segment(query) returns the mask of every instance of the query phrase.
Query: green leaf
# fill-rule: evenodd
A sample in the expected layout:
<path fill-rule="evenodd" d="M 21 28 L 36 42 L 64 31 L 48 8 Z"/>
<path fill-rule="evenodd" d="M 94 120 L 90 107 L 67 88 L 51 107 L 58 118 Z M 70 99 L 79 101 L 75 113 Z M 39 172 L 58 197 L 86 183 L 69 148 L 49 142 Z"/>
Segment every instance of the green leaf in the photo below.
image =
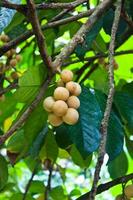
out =
<path fill-rule="evenodd" d="M 117 115 L 117 113 L 113 110 L 112 109 L 109 121 L 108 130 L 107 141 L 106 146 L 106 150 L 109 156 L 109 162 L 113 160 L 121 153 L 123 149 L 124 137 L 124 131 L 122 123 Z M 96 96 L 102 111 L 104 113 L 107 99 L 105 95 L 99 91 L 95 91 Z"/>
<path fill-rule="evenodd" d="M 83 157 L 84 158 L 85 158 L 98 148 L 100 142 L 100 138 L 99 127 L 101 119 L 101 113 L 100 108 L 94 95 L 92 91 L 85 87 L 84 88 L 83 86 L 81 95 L 79 96 L 80 102 L 79 115 L 80 117 L 78 123 L 74 125 L 69 125 L 65 124 L 62 126 L 65 126 L 65 129 L 63 129 L 68 136 L 69 134 L 70 141 L 72 141 L 76 146 L 79 151 Z M 56 131 L 58 135 L 61 129 L 60 129 L 57 128 Z M 64 133 L 65 132 L 61 133 L 64 134 Z"/>
<path fill-rule="evenodd" d="M 0 190 L 3 189 L 6 184 L 8 180 L 8 168 L 7 163 L 5 159 L 1 154 L 0 157 Z"/>
<path fill-rule="evenodd" d="M 103 26 L 104 30 L 107 34 L 111 35 L 112 26 L 114 18 L 114 13 L 113 9 L 110 9 L 105 15 L 103 19 Z M 121 36 L 125 30 L 126 30 L 127 26 L 126 22 L 121 18 L 120 19 L 119 26 L 117 32 L 117 36 L 116 34 L 117 38 Z"/>
<path fill-rule="evenodd" d="M 9 140 L 6 146 L 6 147 L 8 151 L 13 153 L 17 153 L 21 152 L 25 145 L 26 141 L 24 135 L 24 130 L 20 129 L 22 130 L 18 130 Z"/>
<path fill-rule="evenodd" d="M 40 152 L 40 158 L 43 160 L 48 159 L 52 161 L 54 163 L 56 161 L 58 154 L 58 148 L 57 144 L 55 140 L 55 136 L 54 136 L 53 132 L 49 131 L 46 136 L 43 147 L 42 148 Z"/>
<path fill-rule="evenodd" d="M 69 135 L 69 131 L 68 127 L 64 124 L 60 125 L 60 126 L 55 128 L 56 132 L 55 138 L 57 143 L 59 147 L 65 149 L 69 147 L 73 142 L 71 140 Z"/>
<path fill-rule="evenodd" d="M 122 92 L 116 92 L 114 99 L 115 104 L 124 121 L 127 126 L 130 129 L 128 130 L 133 130 L 133 98 L 131 98 L 126 92 L 125 94 L 122 90 Z"/>
<path fill-rule="evenodd" d="M 96 38 L 93 42 L 92 48 L 96 51 L 100 53 L 103 52 L 101 53 L 105 53 L 107 50 L 106 44 L 102 37 L 100 33 L 99 33 Z"/>
<path fill-rule="evenodd" d="M 128 95 L 132 98 L 133 98 L 133 80 L 132 82 L 125 84 L 124 85 L 122 88 L 123 93 L 124 92 L 129 94 Z"/>
<path fill-rule="evenodd" d="M 34 180 L 33 180 L 30 186 L 29 191 L 30 193 L 34 194 L 43 193 L 45 188 L 45 187 L 42 181 Z"/>
<path fill-rule="evenodd" d="M 127 173 L 128 167 L 128 161 L 125 153 L 123 151 L 117 158 L 109 163 L 108 168 L 109 173 L 112 179 L 113 179 L 123 176 Z"/>
<path fill-rule="evenodd" d="M 127 0 L 124 2 L 124 6 L 129 16 L 133 19 L 133 11 L 132 13 L 133 7 L 133 1 L 129 0 Z"/>
<path fill-rule="evenodd" d="M 7 34 L 11 31 L 16 27 L 20 25 L 23 21 L 24 19 L 24 15 L 20 14 L 22 13 L 17 12 L 17 14 L 16 12 L 10 24 L 5 28 L 4 32 Z"/>
<path fill-rule="evenodd" d="M 45 138 L 48 131 L 48 126 L 46 125 L 43 129 L 37 136 L 33 143 L 32 147 L 31 145 L 30 153 L 31 157 L 35 159 L 39 154 L 39 152 L 41 148 L 44 143 Z"/>
<path fill-rule="evenodd" d="M 77 148 L 76 149 L 75 145 L 72 145 L 70 152 L 70 154 L 74 163 L 82 168 L 88 168 L 90 164 L 92 159 L 92 155 L 90 155 L 85 159 L 83 159 Z"/>
<path fill-rule="evenodd" d="M 58 186 L 54 188 L 50 191 L 50 195 L 52 198 L 52 200 L 67 200 L 68 199 L 64 192 L 64 191 L 62 186 Z"/>
<path fill-rule="evenodd" d="M 14 193 L 10 198 L 10 200 L 22 200 L 23 196 L 23 194 L 19 193 Z M 34 200 L 34 198 L 29 194 L 28 193 L 25 199 L 26 200 Z"/>
<path fill-rule="evenodd" d="M 24 129 L 24 133 L 25 137 L 26 138 L 28 143 L 31 144 L 32 144 L 32 143 L 36 137 L 41 131 L 46 124 L 47 120 L 47 114 L 44 110 L 42 104 L 42 102 L 41 102 L 32 113 L 32 114 L 28 119 L 25 124 L 23 128 Z"/>
<path fill-rule="evenodd" d="M 19 35 L 25 34 L 24 33 L 26 30 L 26 26 L 23 22 L 19 24 L 12 29 L 7 33 L 11 40 L 14 39 Z"/>
<path fill-rule="evenodd" d="M 100 31 L 100 30 L 102 27 L 103 22 L 103 18 L 99 19 L 101 20 L 98 20 L 91 30 L 86 34 L 84 43 L 82 44 L 78 44 L 75 50 L 76 55 L 80 58 L 83 58 L 84 57 L 86 52 L 90 49 L 94 40 L 97 36 Z"/>
<path fill-rule="evenodd" d="M 22 77 L 20 77 L 18 84 L 19 84 L 19 88 L 17 90 L 15 94 L 15 98 L 20 102 L 25 102 L 32 101 L 37 93 L 38 90 L 40 86 L 44 80 L 46 75 L 44 75 L 44 70 L 40 67 L 35 67 L 37 66 L 29 68 L 25 73 L 24 73 Z"/>
<path fill-rule="evenodd" d="M 1 112 L 0 119 L 0 123 L 4 122 L 3 121 L 14 113 L 17 101 L 16 100 L 14 97 L 15 96 L 11 93 L 7 93 L 5 96 L 5 99 L 0 101 L 0 114 Z"/>
<path fill-rule="evenodd" d="M 129 154 L 133 159 L 133 141 L 131 140 L 127 137 L 126 138 L 126 146 Z"/>
<path fill-rule="evenodd" d="M 102 67 L 98 67 L 91 75 L 89 78 L 89 79 L 94 81 L 94 88 L 98 90 L 100 90 L 105 93 L 106 93 L 107 90 L 108 92 L 108 77 L 107 70 L 106 70 Z"/>

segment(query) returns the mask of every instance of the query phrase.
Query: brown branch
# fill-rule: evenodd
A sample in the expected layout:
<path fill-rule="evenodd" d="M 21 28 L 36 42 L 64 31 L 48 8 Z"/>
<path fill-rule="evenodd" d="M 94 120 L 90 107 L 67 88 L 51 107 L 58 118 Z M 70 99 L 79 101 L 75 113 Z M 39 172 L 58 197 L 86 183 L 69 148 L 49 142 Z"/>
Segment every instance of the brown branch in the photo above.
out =
<path fill-rule="evenodd" d="M 33 0 L 27 0 L 27 5 L 28 9 L 27 16 L 29 21 L 31 22 L 34 34 L 35 34 L 37 41 L 40 53 L 41 56 L 43 61 L 44 65 L 46 65 L 49 70 L 51 67 L 51 57 L 48 55 L 47 50 L 45 39 L 45 38 L 42 32 L 41 27 L 39 23 L 38 17 L 36 11 L 35 5 Z M 47 71 L 50 72 L 50 70 Z"/>
<path fill-rule="evenodd" d="M 79 30 L 74 36 L 68 44 L 68 45 L 65 46 L 62 50 L 60 54 L 58 55 L 53 63 L 53 66 L 60 66 L 58 67 L 62 66 L 62 65 L 64 61 L 74 50 L 78 43 L 82 43 L 84 41 L 84 37 L 87 32 L 90 31 L 93 26 L 103 14 L 107 9 L 113 1 L 114 0 L 107 0 L 103 1 L 100 5 L 98 5 L 96 9 L 90 17 L 85 24 L 83 24 L 81 28 Z"/>
<path fill-rule="evenodd" d="M 51 182 L 53 169 L 53 165 L 51 165 L 49 169 L 49 172 L 47 184 L 45 191 L 45 199 L 47 200 L 48 198 L 48 194 L 51 189 Z"/>
<path fill-rule="evenodd" d="M 66 62 L 61 66 L 67 66 L 71 64 L 74 64 L 79 62 L 83 62 L 87 61 L 87 62 L 101 58 L 105 58 L 108 57 L 108 53 L 106 54 L 102 54 L 104 53 L 100 54 L 97 54 L 97 55 L 84 58 L 83 61 L 82 61 L 78 59 L 72 61 Z M 114 56 L 117 56 L 129 54 L 133 54 L 133 50 L 131 49 L 132 50 L 119 51 L 114 53 Z"/>
<path fill-rule="evenodd" d="M 1 91 L 0 89 L 0 96 L 8 92 L 13 89 L 15 89 L 19 86 L 18 85 L 17 83 L 11 83 L 10 85 L 5 88 L 4 87 Z"/>
<path fill-rule="evenodd" d="M 44 9 L 60 9 L 64 8 L 68 9 L 72 9 L 78 5 L 83 3 L 87 1 L 85 0 L 77 0 L 77 1 L 66 3 L 47 3 L 35 4 L 35 9 L 41 10 Z M 23 5 L 11 3 L 8 1 L 4 0 L 3 2 L 0 2 L 0 6 L 3 7 L 11 9 L 16 10 L 19 12 L 24 13 L 22 14 L 27 15 L 28 8 L 27 5 Z"/>
<path fill-rule="evenodd" d="M 75 16 L 70 17 L 56 21 L 53 21 L 43 26 L 42 25 L 42 30 L 44 30 L 56 27 L 57 26 L 63 25 L 69 23 L 80 19 L 91 15 L 93 13 L 94 9 L 90 9 L 92 10 L 89 10 L 85 12 L 83 12 Z M 4 55 L 7 51 L 15 47 L 19 44 L 23 42 L 33 35 L 35 33 L 31 30 L 29 31 L 27 31 L 15 39 L 11 41 L 4 45 L 5 46 L 0 47 L 0 56 Z"/>
<path fill-rule="evenodd" d="M 103 192 L 108 190 L 113 187 L 123 183 L 127 183 L 128 181 L 133 179 L 133 173 L 129 174 L 128 175 L 117 178 L 109 182 L 102 184 L 99 185 L 97 189 L 97 193 L 96 193 L 97 195 Z M 75 200 L 87 200 L 89 195 L 90 195 L 90 192 L 88 192 L 84 194 Z"/>
<path fill-rule="evenodd" d="M 28 182 L 26 186 L 25 191 L 23 195 L 22 200 L 25 200 L 27 196 L 28 191 L 30 188 L 32 182 L 37 170 L 39 162 L 38 164 L 38 160 L 35 166 L 31 175 L 31 177 Z"/>
<path fill-rule="evenodd" d="M 112 27 L 111 35 L 111 39 L 109 47 L 109 66 L 108 70 L 109 82 L 109 92 L 105 109 L 104 116 L 101 123 L 101 140 L 99 149 L 98 158 L 95 170 L 93 183 L 91 192 L 90 192 L 88 200 L 94 200 L 97 192 L 97 185 L 99 180 L 99 176 L 103 162 L 105 153 L 106 153 L 106 143 L 108 127 L 108 124 L 110 116 L 112 105 L 114 93 L 114 63 L 114 58 L 115 40 L 118 27 L 120 18 L 121 8 L 122 0 L 117 0 L 116 6 L 115 15 Z"/>
<path fill-rule="evenodd" d="M 43 97 L 47 88 L 48 88 L 48 86 L 51 81 L 52 77 L 48 78 L 50 77 L 48 77 L 45 82 L 40 89 L 39 93 L 38 94 L 31 104 L 30 105 L 21 116 L 17 122 L 2 136 L 0 136 L 0 144 L 3 144 L 14 132 L 20 128 L 30 115 L 39 103 Z"/>

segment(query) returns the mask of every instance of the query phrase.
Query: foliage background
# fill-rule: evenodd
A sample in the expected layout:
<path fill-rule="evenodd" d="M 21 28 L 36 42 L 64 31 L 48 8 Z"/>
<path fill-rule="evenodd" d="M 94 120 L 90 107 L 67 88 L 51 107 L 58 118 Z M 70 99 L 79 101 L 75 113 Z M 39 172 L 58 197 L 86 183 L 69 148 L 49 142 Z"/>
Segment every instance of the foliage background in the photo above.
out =
<path fill-rule="evenodd" d="M 80 97 L 81 105 L 79 110 L 80 114 L 80 122 L 76 125 L 71 127 L 63 125 L 53 130 L 47 123 L 47 114 L 43 109 L 41 101 L 22 127 L 1 147 L 0 164 L 0 200 L 21 200 L 25 191 L 26 184 L 29 180 L 36 166 L 36 172 L 26 197 L 27 200 L 36 199 L 47 190 L 47 184 L 50 170 L 52 166 L 51 190 L 49 193 L 49 199 L 60 200 L 75 199 L 82 194 L 88 191 L 91 187 L 100 138 L 99 127 L 102 115 L 105 107 L 106 97 L 108 89 L 107 66 L 108 61 L 106 57 L 103 59 L 96 59 L 92 62 L 84 61 L 88 58 L 98 54 L 102 55 L 107 53 L 110 39 L 111 28 L 114 12 L 111 7 L 99 20 L 92 29 L 85 37 L 85 43 L 78 45 L 73 54 L 67 59 L 62 67 L 70 69 L 75 73 L 75 80 L 81 83 L 83 92 Z M 101 174 L 100 184 L 132 172 L 133 158 L 133 62 L 133 54 L 125 54 L 123 55 L 115 56 L 115 60 L 117 67 L 115 71 L 115 78 L 116 90 L 113 108 L 111 115 L 108 132 L 107 149 L 108 154 L 105 158 L 105 162 Z M 5 99 L 0 101 L 0 132 L 2 136 L 14 122 L 18 120 L 21 115 L 34 99 L 42 83 L 45 79 L 47 74 L 47 69 L 44 70 L 43 65 L 36 42 L 35 37 L 34 36 L 17 46 L 16 52 L 22 55 L 22 61 L 16 66 L 15 70 L 19 75 L 17 82 L 19 87 L 5 94 Z M 44 30 L 49 54 L 54 58 L 60 51 L 63 46 L 69 41 L 79 28 L 86 20 L 86 17 L 77 21 L 50 29 Z M 31 25 L 27 22 L 22 14 L 0 7 L 0 32 L 4 31 L 11 39 L 14 39 L 26 31 L 31 29 Z M 124 34 L 131 27 L 122 19 L 121 19 L 117 35 L 116 46 L 116 52 L 120 52 L 133 49 L 133 36 L 131 35 L 124 41 Z M 60 12 L 60 9 L 52 10 L 38 11 L 38 15 L 42 25 L 46 24 L 51 19 Z M 121 184 L 98 196 L 97 199 L 114 199 L 117 194 L 121 193 L 122 189 Z M 51 95 L 56 87 L 56 81 L 59 78 L 57 74 L 53 79 L 44 97 Z M 87 10 L 86 4 L 77 7 L 64 17 L 68 17 Z M 133 17 L 131 10 L 133 5 L 131 1 L 126 1 L 124 8 L 131 21 Z M 99 2 L 95 0 L 91 0 L 89 6 L 93 9 Z M 11 73 L 15 69 L 12 69 L 6 72 L 5 76 L 9 78 Z M 9 85 L 8 81 L 4 80 L 3 87 L 5 88 Z M 0 61 L 6 63 L 6 57 L 2 56 Z M 39 3 L 44 2 L 37 0 L 34 2 Z M 78 59 L 79 62 L 71 63 Z M 22 3 L 27 3 L 23 0 Z M 0 43 L 1 47 L 4 44 Z"/>

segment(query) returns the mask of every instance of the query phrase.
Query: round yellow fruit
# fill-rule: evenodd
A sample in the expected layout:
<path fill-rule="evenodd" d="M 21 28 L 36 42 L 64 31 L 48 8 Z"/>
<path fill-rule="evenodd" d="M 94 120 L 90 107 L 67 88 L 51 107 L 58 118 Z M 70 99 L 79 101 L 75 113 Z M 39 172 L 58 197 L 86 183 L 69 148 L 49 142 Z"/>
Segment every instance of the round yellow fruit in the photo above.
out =
<path fill-rule="evenodd" d="M 58 116 L 54 115 L 56 114 L 50 113 L 48 116 L 48 120 L 51 125 L 56 127 L 62 124 L 63 122 L 62 118 Z"/>
<path fill-rule="evenodd" d="M 81 87 L 78 83 L 71 81 L 67 83 L 66 86 L 66 87 L 70 93 L 76 96 L 79 96 L 81 92 Z"/>
<path fill-rule="evenodd" d="M 43 102 L 43 106 L 46 111 L 51 112 L 52 112 L 52 108 L 55 102 L 54 98 L 51 96 L 47 97 Z"/>
<path fill-rule="evenodd" d="M 66 103 L 65 102 L 61 100 L 57 100 L 53 105 L 52 109 L 55 115 L 56 114 L 57 116 L 61 116 L 65 115 L 68 109 L 68 107 Z"/>
<path fill-rule="evenodd" d="M 18 54 L 18 56 L 17 54 L 15 58 L 19 63 L 22 59 L 22 56 Z"/>
<path fill-rule="evenodd" d="M 124 192 L 127 198 L 129 198 L 133 197 L 133 184 L 126 186 L 124 190 Z"/>
<path fill-rule="evenodd" d="M 78 107 L 79 109 L 80 103 L 80 102 L 78 98 L 79 97 L 74 96 L 70 96 L 67 101 L 68 107 L 77 109 Z"/>
<path fill-rule="evenodd" d="M 72 125 L 76 124 L 79 118 L 79 115 L 76 109 L 72 108 L 68 108 L 67 112 L 63 117 L 63 121 L 68 124 L 71 125 Z"/>
<path fill-rule="evenodd" d="M 63 70 L 61 73 L 61 78 L 64 83 L 68 83 L 66 82 L 72 81 L 73 77 L 73 75 L 72 71 L 68 70 Z"/>
<path fill-rule="evenodd" d="M 54 92 L 54 98 L 57 100 L 62 100 L 66 101 L 67 100 L 69 96 L 69 92 L 66 88 L 62 87 L 57 87 Z"/>
<path fill-rule="evenodd" d="M 11 59 L 9 64 L 11 65 L 9 66 L 15 67 L 17 64 L 17 60 L 15 59 Z"/>

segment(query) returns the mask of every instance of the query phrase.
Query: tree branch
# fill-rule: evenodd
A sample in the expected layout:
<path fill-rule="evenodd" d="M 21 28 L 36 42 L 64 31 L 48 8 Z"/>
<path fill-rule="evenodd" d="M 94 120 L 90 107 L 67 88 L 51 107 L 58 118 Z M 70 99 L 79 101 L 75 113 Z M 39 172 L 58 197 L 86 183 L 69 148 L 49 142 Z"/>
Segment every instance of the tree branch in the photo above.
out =
<path fill-rule="evenodd" d="M 34 168 L 30 179 L 29 180 L 26 186 L 25 191 L 23 195 L 22 200 L 25 200 L 29 189 L 33 180 L 34 177 L 39 163 L 37 161 L 37 163 Z"/>
<path fill-rule="evenodd" d="M 51 67 L 51 58 L 48 54 L 46 49 L 47 49 L 44 35 L 43 35 L 40 24 L 39 23 L 38 17 L 36 11 L 35 5 L 33 0 L 27 0 L 27 5 L 28 9 L 27 16 L 29 21 L 31 22 L 34 34 L 35 34 L 37 41 L 40 53 L 41 56 L 43 61 L 44 65 L 46 65 L 49 70 Z M 50 72 L 50 70 L 47 71 Z"/>
<path fill-rule="evenodd" d="M 16 89 L 18 87 L 18 83 L 11 83 L 10 85 L 5 88 L 4 87 L 1 91 L 0 89 L 0 96 L 8 92 L 13 89 Z"/>
<path fill-rule="evenodd" d="M 74 64 L 79 62 L 83 62 L 87 61 L 87 62 L 101 58 L 105 58 L 108 57 L 108 52 L 107 54 L 101 53 L 103 54 L 97 54 L 97 55 L 84 58 L 83 61 L 82 61 L 78 59 L 72 61 L 66 62 L 61 66 L 67 66 L 71 64 Z M 133 54 L 133 50 L 131 49 L 132 50 L 119 51 L 114 53 L 114 56 L 117 56 L 129 54 Z"/>
<path fill-rule="evenodd" d="M 60 9 L 64 8 L 68 9 L 72 9 L 78 5 L 83 3 L 87 1 L 85 0 L 77 0 L 77 1 L 66 3 L 47 3 L 35 4 L 35 9 L 39 10 L 46 9 Z M 3 2 L 0 2 L 0 6 L 3 7 L 11 9 L 16 10 L 19 12 L 20 12 L 25 15 L 27 15 L 28 8 L 27 5 L 23 5 L 11 3 L 8 1 L 4 0 Z"/>
<path fill-rule="evenodd" d="M 97 195 L 105 191 L 106 191 L 115 186 L 123 183 L 127 183 L 128 181 L 133 179 L 133 173 L 130 174 L 125 176 L 123 176 L 118 178 L 113 180 L 113 181 L 108 182 L 104 184 L 100 184 L 97 189 L 96 195 L 97 193 Z M 87 200 L 89 195 L 90 195 L 90 192 L 86 192 L 88 193 L 84 194 L 75 200 Z"/>
<path fill-rule="evenodd" d="M 73 16 L 63 19 L 56 21 L 50 20 L 53 21 L 43 26 L 42 27 L 42 31 L 47 29 L 54 28 L 54 27 L 66 24 L 70 22 L 76 21 L 82 18 L 87 17 L 91 15 L 93 13 L 94 9 L 93 9 L 86 11 L 74 16 Z M 33 35 L 35 33 L 31 30 L 29 31 L 27 31 L 15 39 L 11 41 L 4 45 L 5 46 L 0 47 L 0 56 L 4 55 L 7 51 L 15 47 L 19 44 L 23 42 Z"/>
<path fill-rule="evenodd" d="M 97 192 L 97 185 L 99 180 L 99 176 L 103 162 L 105 153 L 106 153 L 106 143 L 108 124 L 110 116 L 112 105 L 114 93 L 114 65 L 113 67 L 114 60 L 113 55 L 114 57 L 115 40 L 118 27 L 120 18 L 121 8 L 122 0 L 117 0 L 116 6 L 115 15 L 112 27 L 111 35 L 111 39 L 109 47 L 109 67 L 108 71 L 109 81 L 109 92 L 108 96 L 105 110 L 103 119 L 101 123 L 101 141 L 99 149 L 98 158 L 95 170 L 93 183 L 91 192 L 90 192 L 88 200 L 94 200 Z"/>

